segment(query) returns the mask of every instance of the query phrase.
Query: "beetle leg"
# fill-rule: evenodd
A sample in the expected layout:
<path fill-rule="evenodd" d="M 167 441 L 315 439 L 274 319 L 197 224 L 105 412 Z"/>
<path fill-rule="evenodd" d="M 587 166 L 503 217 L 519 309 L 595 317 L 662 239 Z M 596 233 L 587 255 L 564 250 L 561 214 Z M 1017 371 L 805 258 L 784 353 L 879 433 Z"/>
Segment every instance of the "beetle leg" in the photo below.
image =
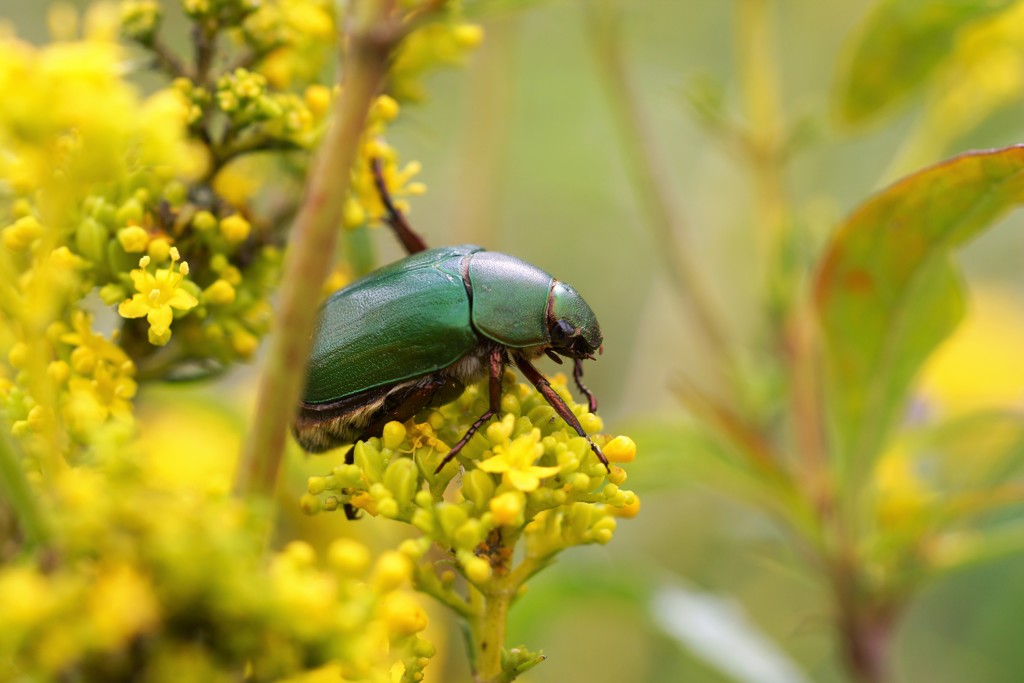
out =
<path fill-rule="evenodd" d="M 581 358 L 576 358 L 574 364 L 573 377 L 578 388 L 588 399 L 588 408 L 591 413 L 596 413 L 597 407 L 597 402 L 596 398 L 582 382 L 583 371 Z"/>
<path fill-rule="evenodd" d="M 375 185 L 381 200 L 387 212 L 387 221 L 406 250 L 411 254 L 424 251 L 428 248 L 422 237 L 413 230 L 404 216 L 394 203 L 387 189 L 383 174 L 382 163 L 379 158 L 373 158 L 370 162 Z"/>
<path fill-rule="evenodd" d="M 600 449 L 590 438 L 583 429 L 579 421 L 562 399 L 551 387 L 547 379 L 522 355 L 517 355 L 515 359 L 516 364 L 530 382 L 534 385 L 560 417 L 581 436 L 585 438 L 594 452 L 610 473 L 610 466 L 609 462 Z"/>
<path fill-rule="evenodd" d="M 460 440 L 450 449 L 435 470 L 435 475 L 452 459 L 457 455 L 476 432 L 490 419 L 500 411 L 501 393 L 501 383 L 506 361 L 502 347 L 498 347 L 489 353 L 489 407 L 487 411 L 477 418 Z"/>

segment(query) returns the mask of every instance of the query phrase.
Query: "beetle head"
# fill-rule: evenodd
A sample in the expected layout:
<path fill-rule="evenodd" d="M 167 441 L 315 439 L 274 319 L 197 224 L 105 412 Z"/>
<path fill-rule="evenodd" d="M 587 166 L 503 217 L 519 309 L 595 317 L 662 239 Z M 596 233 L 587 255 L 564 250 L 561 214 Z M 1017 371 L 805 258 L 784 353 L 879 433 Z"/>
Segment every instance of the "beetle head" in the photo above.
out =
<path fill-rule="evenodd" d="M 575 358 L 590 358 L 602 344 L 603 336 L 595 314 L 583 298 L 569 285 L 555 280 L 550 291 L 547 314 L 548 334 L 552 350 L 562 355 Z"/>

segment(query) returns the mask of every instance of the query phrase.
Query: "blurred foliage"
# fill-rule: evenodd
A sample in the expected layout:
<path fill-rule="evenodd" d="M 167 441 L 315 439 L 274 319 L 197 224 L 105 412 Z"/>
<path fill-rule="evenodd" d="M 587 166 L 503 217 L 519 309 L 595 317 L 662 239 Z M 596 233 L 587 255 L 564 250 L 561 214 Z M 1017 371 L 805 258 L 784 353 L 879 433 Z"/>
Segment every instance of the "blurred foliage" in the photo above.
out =
<path fill-rule="evenodd" d="M 808 3 L 777 1 L 466 0 L 467 26 L 456 11 L 406 43 L 372 112 L 360 159 L 383 158 L 389 188 L 431 244 L 477 241 L 536 263 L 585 292 L 603 322 L 606 352 L 588 375 L 608 423 L 637 440 L 628 485 L 645 500 L 642 514 L 615 532 L 615 548 L 580 547 L 516 592 L 507 639 L 543 647 L 548 659 L 521 680 L 860 681 L 1017 681 L 1023 663 L 1016 638 L 1024 544 L 1024 438 L 1019 216 L 1005 216 L 1020 201 L 1024 2 L 902 0 Z M 359 447 L 359 471 L 345 469 L 337 453 L 305 464 L 290 451 L 279 497 L 281 550 L 269 565 L 258 561 L 259 532 L 225 495 L 230 483 L 250 384 L 228 378 L 216 384 L 229 398 L 184 399 L 187 409 L 151 387 L 162 380 L 211 377 L 258 352 L 308 157 L 330 119 L 332 2 L 183 2 L 127 2 L 122 30 L 135 47 L 129 62 L 111 40 L 117 23 L 110 11 L 18 8 L 13 16 L 43 48 L 7 40 L 0 56 L 0 81 L 17 93 L 0 112 L 4 175 L 3 288 L 4 408 L 19 469 L 2 471 L 8 505 L 0 505 L 0 591 L 41 597 L 0 613 L 23 629 L 65 623 L 68 639 L 42 650 L 0 638 L 19 666 L 133 666 L 102 655 L 129 642 L 147 644 L 198 671 L 210 663 L 178 627 L 172 605 L 216 622 L 227 618 L 215 598 L 172 604 L 163 592 L 192 579 L 193 596 L 243 572 L 252 577 L 242 599 L 249 630 L 221 641 L 216 667 L 259 661 L 264 672 L 282 664 L 252 642 L 271 637 L 311 665 L 348 656 L 320 638 L 341 622 L 309 631 L 277 620 L 289 610 L 326 608 L 301 601 L 280 572 L 345 593 L 366 578 L 366 628 L 415 631 L 426 619 L 396 586 L 410 576 L 456 610 L 497 585 L 467 549 L 500 517 L 529 536 L 530 497 L 562 490 L 577 475 L 564 470 L 560 423 L 494 422 L 460 461 L 465 479 L 410 465 L 438 457 L 423 431 L 448 444 L 480 407 L 477 387 L 454 404 Z M 398 252 L 365 230 L 384 215 L 367 163 L 355 167 L 344 209 L 345 239 L 326 293 Z M 481 468 L 535 428 L 543 434 L 538 489 L 525 493 L 496 468 Z M 458 643 L 435 618 L 424 636 L 439 646 L 425 680 L 462 680 L 470 676 Z M 43 551 L 76 517 L 117 531 L 88 553 L 89 534 L 64 556 Z M 228 537 L 238 557 L 234 567 L 214 547 L 193 574 L 173 551 L 190 522 L 196 549 Z M 416 529 L 413 541 L 373 514 L 351 526 L 335 515 L 294 516 L 299 498 L 308 511 L 353 504 Z M 76 464 L 115 494 L 110 501 L 68 494 L 61 459 Z M 150 610 L 92 610 L 86 578 Z M 373 582 L 367 551 L 339 536 L 360 535 L 396 570 L 386 587 Z M 625 494 L 610 477 L 587 519 L 589 530 L 613 522 L 605 498 Z M 396 646 L 414 674 L 429 649 L 413 636 Z M 458 63 L 479 42 L 479 54 L 464 72 L 433 73 L 433 66 Z M 119 77 L 125 63 L 151 95 L 143 97 Z M 453 555 L 423 553 L 428 537 Z M 507 397 L 537 401 L 510 384 Z"/>

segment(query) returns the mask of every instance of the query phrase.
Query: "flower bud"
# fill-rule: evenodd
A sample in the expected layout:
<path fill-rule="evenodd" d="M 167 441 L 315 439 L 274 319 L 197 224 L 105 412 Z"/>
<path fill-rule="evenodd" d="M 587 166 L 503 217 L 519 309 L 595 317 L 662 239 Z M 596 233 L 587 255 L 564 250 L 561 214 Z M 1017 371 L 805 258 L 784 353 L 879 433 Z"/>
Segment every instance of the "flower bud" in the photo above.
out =
<path fill-rule="evenodd" d="M 240 243 L 248 238 L 251 230 L 251 225 L 245 218 L 238 214 L 233 214 L 224 218 L 220 222 L 220 232 L 229 243 L 234 244 Z"/>
<path fill-rule="evenodd" d="M 402 444 L 405 439 L 407 431 L 405 427 L 401 422 L 395 421 L 391 421 L 384 426 L 382 438 L 385 447 L 392 450 L 396 449 Z"/>
<path fill-rule="evenodd" d="M 626 463 L 631 462 L 635 459 L 636 453 L 636 446 L 632 439 L 626 436 L 617 436 L 605 445 L 602 450 L 609 461 L 613 463 Z"/>
<path fill-rule="evenodd" d="M 485 509 L 489 501 L 494 494 L 495 486 L 492 476 L 482 470 L 474 469 L 463 474 L 462 487 L 462 492 L 465 497 L 474 504 L 475 508 L 479 511 Z"/>
<path fill-rule="evenodd" d="M 436 507 L 436 515 L 438 520 L 445 535 L 450 538 L 454 535 L 456 529 L 462 525 L 467 520 L 468 515 L 465 509 L 458 505 L 451 503 L 442 503 Z"/>
<path fill-rule="evenodd" d="M 484 559 L 475 555 L 468 551 L 461 550 L 457 552 L 457 558 L 459 563 L 462 567 L 468 580 L 478 585 L 487 582 L 492 577 L 492 570 L 490 564 Z"/>
<path fill-rule="evenodd" d="M 375 565 L 373 577 L 373 584 L 378 591 L 384 592 L 392 590 L 404 582 L 410 577 L 412 569 L 410 560 L 397 551 L 387 551 L 380 556 Z"/>
<path fill-rule="evenodd" d="M 508 491 L 490 500 L 489 508 L 495 522 L 500 525 L 507 526 L 513 526 L 522 524 L 523 520 L 522 518 L 525 501 L 524 495 L 518 491 Z"/>
<path fill-rule="evenodd" d="M 396 501 L 403 506 L 411 504 L 419 483 L 419 473 L 416 465 L 410 458 L 398 457 L 389 464 L 383 475 L 383 483 L 389 490 Z"/>
<path fill-rule="evenodd" d="M 327 558 L 330 565 L 345 575 L 354 576 L 361 576 L 368 567 L 371 559 L 369 551 L 363 544 L 351 539 L 337 539 L 330 544 L 327 554 Z"/>

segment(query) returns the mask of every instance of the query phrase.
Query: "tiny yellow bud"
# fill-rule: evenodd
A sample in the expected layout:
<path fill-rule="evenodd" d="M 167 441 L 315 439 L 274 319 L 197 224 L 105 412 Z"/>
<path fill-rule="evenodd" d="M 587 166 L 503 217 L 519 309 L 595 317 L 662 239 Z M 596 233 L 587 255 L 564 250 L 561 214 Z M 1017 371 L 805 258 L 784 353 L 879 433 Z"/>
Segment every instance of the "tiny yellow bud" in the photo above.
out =
<path fill-rule="evenodd" d="M 332 95 L 330 88 L 320 84 L 315 84 L 306 88 L 304 95 L 305 102 L 310 110 L 315 116 L 320 117 L 324 115 L 330 106 Z"/>
<path fill-rule="evenodd" d="M 147 247 L 147 253 L 154 261 L 159 263 L 168 260 L 170 253 L 171 245 L 168 239 L 164 237 L 156 237 L 151 239 Z"/>
<path fill-rule="evenodd" d="M 507 414 L 498 422 L 491 423 L 486 430 L 486 436 L 492 445 L 499 445 L 509 440 L 513 430 L 515 421 L 515 417 L 511 414 Z"/>
<path fill-rule="evenodd" d="M 452 34 L 456 42 L 461 46 L 467 48 L 471 48 L 475 47 L 481 43 L 484 37 L 484 32 L 482 27 L 474 24 L 462 24 L 455 27 Z"/>
<path fill-rule="evenodd" d="M 617 463 L 626 463 L 631 462 L 635 459 L 636 453 L 636 446 L 632 439 L 626 436 L 617 436 L 603 447 L 602 451 L 610 462 Z"/>
<path fill-rule="evenodd" d="M 232 331 L 231 336 L 231 343 L 234 350 L 241 358 L 248 358 L 255 352 L 259 345 L 259 339 L 244 329 L 239 328 Z"/>
<path fill-rule="evenodd" d="M 129 253 L 137 253 L 145 251 L 149 240 L 149 236 L 146 230 L 139 226 L 128 226 L 117 231 L 117 238 L 123 249 Z"/>
<path fill-rule="evenodd" d="M 245 218 L 238 214 L 233 214 L 226 217 L 220 221 L 220 232 L 230 243 L 235 244 L 243 241 L 247 239 L 251 230 L 251 225 Z"/>
<path fill-rule="evenodd" d="M 326 478 L 321 476 L 312 476 L 307 479 L 307 490 L 309 494 L 317 495 L 326 490 Z"/>
<path fill-rule="evenodd" d="M 394 99 L 387 95 L 382 95 L 378 97 L 373 106 L 373 114 L 384 121 L 391 121 L 397 116 L 399 109 L 398 103 Z"/>
<path fill-rule="evenodd" d="M 344 227 L 351 229 L 361 226 L 366 222 L 366 212 L 362 205 L 357 201 L 350 197 L 345 202 L 343 209 L 343 223 Z"/>
<path fill-rule="evenodd" d="M 304 494 L 300 499 L 300 508 L 305 514 L 312 515 L 319 513 L 322 509 L 322 505 L 320 499 L 310 494 Z"/>
<path fill-rule="evenodd" d="M 500 525 L 507 526 L 511 526 L 520 523 L 525 501 L 524 495 L 518 491 L 508 491 L 490 500 L 489 507 L 495 522 Z"/>
<path fill-rule="evenodd" d="M 579 417 L 580 423 L 586 433 L 591 434 L 600 432 L 603 428 L 603 422 L 600 417 L 592 413 L 585 413 Z"/>
<path fill-rule="evenodd" d="M 301 567 L 308 567 L 313 565 L 316 560 L 316 552 L 310 544 L 304 541 L 300 541 L 296 540 L 289 543 L 282 550 L 283 555 L 296 566 Z"/>
<path fill-rule="evenodd" d="M 400 511 L 398 503 L 394 498 L 389 497 L 379 501 L 377 505 L 377 513 L 382 517 L 390 519 L 394 519 L 398 517 Z"/>
<path fill-rule="evenodd" d="M 374 585 L 379 591 L 383 592 L 392 590 L 404 582 L 410 577 L 412 568 L 409 559 L 398 551 L 387 551 L 380 556 L 376 563 L 373 578 Z"/>
<path fill-rule="evenodd" d="M 66 382 L 70 375 L 71 369 L 68 363 L 62 360 L 56 360 L 50 362 L 47 368 L 47 373 L 51 379 L 59 384 Z"/>
<path fill-rule="evenodd" d="M 630 519 L 636 517 L 640 510 L 640 498 L 634 494 L 631 501 L 628 501 L 623 507 L 613 507 L 609 508 L 609 512 L 617 517 Z"/>
<path fill-rule="evenodd" d="M 235 301 L 236 291 L 234 287 L 224 279 L 218 279 L 204 290 L 204 298 L 206 302 L 215 305 L 229 305 Z"/>
<path fill-rule="evenodd" d="M 192 220 L 192 226 L 199 231 L 204 231 L 211 230 L 217 227 L 218 221 L 210 211 L 203 210 L 196 213 Z"/>
<path fill-rule="evenodd" d="M 363 544 L 351 539 L 338 539 L 331 543 L 328 549 L 327 558 L 329 563 L 336 569 L 346 575 L 355 576 L 362 575 L 368 567 L 371 559 L 369 551 Z"/>
<path fill-rule="evenodd" d="M 43 231 L 43 227 L 39 221 L 32 215 L 28 215 L 20 218 L 3 230 L 2 234 L 4 246 L 13 251 L 21 251 L 29 247 L 30 244 L 41 235 Z"/>
<path fill-rule="evenodd" d="M 28 346 L 23 342 L 16 342 L 11 348 L 8 355 L 8 360 L 13 367 L 19 369 L 24 369 L 26 365 L 28 356 Z"/>
<path fill-rule="evenodd" d="M 575 490 L 584 492 L 590 490 L 592 484 L 591 479 L 587 474 L 580 472 L 575 472 L 569 480 L 572 486 Z"/>
<path fill-rule="evenodd" d="M 462 492 L 465 497 L 473 503 L 477 510 L 482 510 L 486 508 L 494 492 L 495 488 L 494 480 L 490 474 L 479 469 L 474 469 L 463 474 L 462 485 Z"/>
<path fill-rule="evenodd" d="M 50 422 L 49 417 L 50 413 L 42 406 L 36 404 L 29 412 L 27 419 L 28 424 L 31 430 L 38 433 L 45 431 Z"/>
<path fill-rule="evenodd" d="M 405 439 L 407 431 L 404 425 L 397 421 L 392 421 L 385 425 L 382 436 L 385 447 L 393 450 L 399 447 Z"/>
<path fill-rule="evenodd" d="M 428 625 L 428 619 L 425 612 L 410 594 L 404 593 L 394 593 L 387 596 L 383 606 L 384 618 L 387 625 L 389 634 L 406 635 L 411 635 L 423 630 Z"/>
<path fill-rule="evenodd" d="M 474 583 L 479 584 L 487 582 L 492 577 L 492 569 L 489 563 L 485 559 L 470 554 L 468 557 L 460 558 L 460 564 L 462 564 L 466 577 Z"/>

